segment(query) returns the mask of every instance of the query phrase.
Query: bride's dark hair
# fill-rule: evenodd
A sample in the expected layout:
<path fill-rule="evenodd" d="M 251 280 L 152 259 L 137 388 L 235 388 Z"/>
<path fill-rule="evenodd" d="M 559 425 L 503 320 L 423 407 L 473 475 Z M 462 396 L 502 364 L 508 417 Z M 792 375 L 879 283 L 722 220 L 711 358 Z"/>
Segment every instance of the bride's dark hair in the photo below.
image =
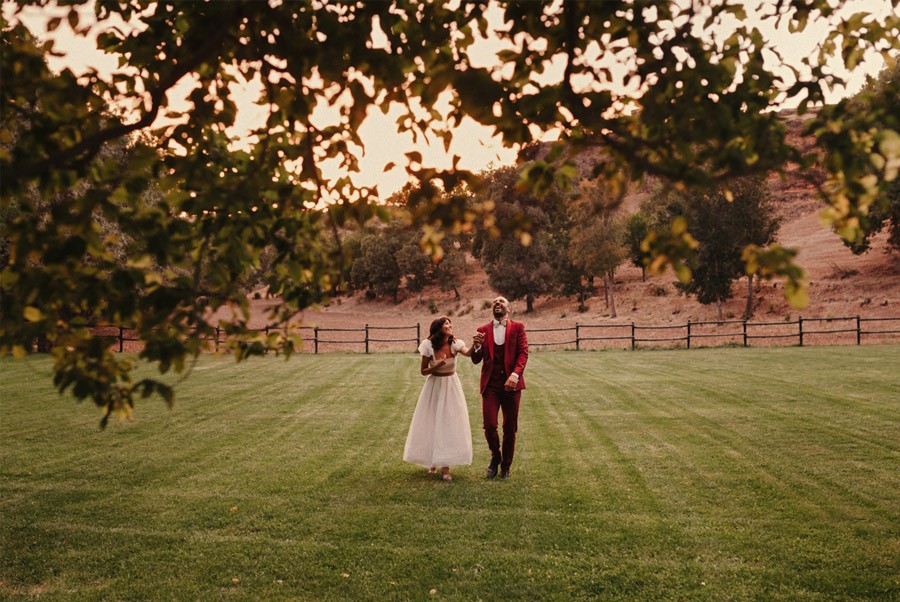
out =
<path fill-rule="evenodd" d="M 446 316 L 441 317 L 436 319 L 431 323 L 429 335 L 428 339 L 431 341 L 433 349 L 436 351 L 446 343 L 445 336 L 442 330 L 443 326 L 446 322 L 450 322 L 450 318 Z M 450 335 L 448 340 L 452 344 L 454 339 L 453 335 Z"/>

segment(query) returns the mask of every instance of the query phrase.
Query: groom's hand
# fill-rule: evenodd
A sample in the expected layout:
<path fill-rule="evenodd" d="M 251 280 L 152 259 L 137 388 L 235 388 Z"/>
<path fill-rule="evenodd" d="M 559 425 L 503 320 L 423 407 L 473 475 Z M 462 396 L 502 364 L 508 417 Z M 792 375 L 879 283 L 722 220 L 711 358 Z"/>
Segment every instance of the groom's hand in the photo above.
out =
<path fill-rule="evenodd" d="M 504 388 L 507 391 L 514 391 L 518 383 L 518 378 L 514 375 L 510 375 L 505 383 Z"/>
<path fill-rule="evenodd" d="M 481 347 L 483 343 L 484 339 L 484 333 L 480 332 L 476 332 L 473 336 L 473 343 L 475 347 Z"/>

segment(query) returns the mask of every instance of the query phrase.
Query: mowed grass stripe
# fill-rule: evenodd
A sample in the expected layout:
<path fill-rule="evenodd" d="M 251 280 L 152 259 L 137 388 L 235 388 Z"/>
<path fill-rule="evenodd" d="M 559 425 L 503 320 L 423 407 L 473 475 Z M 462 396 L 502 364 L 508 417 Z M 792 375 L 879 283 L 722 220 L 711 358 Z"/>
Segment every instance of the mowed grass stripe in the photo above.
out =
<path fill-rule="evenodd" d="M 693 479 L 703 479 L 704 475 L 697 470 L 695 454 L 682 452 L 687 442 L 680 430 L 669 427 L 685 420 L 676 417 L 684 413 L 682 408 L 669 401 L 660 401 L 651 388 L 644 387 L 626 387 L 614 382 L 604 376 L 608 371 L 600 370 L 588 388 L 592 390 L 605 390 L 610 398 L 616 400 L 608 403 L 603 400 L 594 406 L 602 404 L 608 408 L 602 414 L 584 409 L 587 404 L 571 404 L 576 408 L 581 408 L 580 414 L 566 427 L 577 429 L 578 425 L 592 425 L 595 430 L 594 436 L 605 429 L 608 433 L 606 447 L 618 450 L 619 458 L 634 456 L 643 460 L 653 460 L 654 465 L 663 462 L 678 464 L 680 474 L 691 475 Z M 579 447 L 590 449 L 587 443 L 593 434 L 587 432 Z M 582 374 L 572 374 L 577 379 L 592 379 L 581 370 Z M 637 465 L 631 475 L 640 475 L 643 468 Z M 710 482 L 700 482 L 696 485 L 708 486 Z M 707 428 L 714 427 L 714 423 L 706 423 Z"/>
<path fill-rule="evenodd" d="M 625 387 L 612 382 L 604 375 L 616 373 L 610 370 L 590 371 L 598 375 L 592 378 L 585 369 L 568 370 L 563 366 L 553 366 L 564 373 L 569 372 L 577 381 L 586 382 L 586 390 L 605 390 L 607 399 L 593 404 L 586 411 L 585 404 L 572 403 L 575 408 L 580 408 L 580 415 L 567 423 L 566 428 L 578 431 L 578 425 L 589 425 L 578 444 L 579 449 L 596 449 L 588 443 L 593 434 L 606 454 L 592 459 L 599 463 L 612 463 L 620 467 L 628 467 L 626 483 L 617 483 L 614 489 L 626 489 L 633 494 L 628 508 L 643 508 L 647 514 L 641 518 L 645 521 L 655 521 L 653 539 L 664 544 L 663 549 L 656 551 L 655 555 L 664 557 L 667 551 L 674 550 L 691 558 L 700 557 L 709 549 L 707 542 L 695 539 L 690 531 L 683 525 L 680 512 L 690 512 L 693 503 L 678 504 L 678 512 L 673 511 L 673 504 L 681 492 L 692 491 L 708 492 L 712 480 L 697 470 L 693 456 L 682 452 L 684 441 L 674 438 L 675 433 L 666 428 L 672 411 L 645 397 L 648 392 L 647 387 Z M 652 484 L 652 470 L 659 470 L 671 476 L 666 483 Z M 675 483 L 671 478 L 672 474 L 689 480 Z M 595 409 L 601 405 L 611 407 L 600 413 Z M 633 495 L 640 491 L 639 498 Z"/>
<path fill-rule="evenodd" d="M 773 413 L 773 419 L 767 423 L 778 426 L 763 435 L 753 435 L 754 424 L 743 421 L 737 429 L 725 422 L 723 428 L 715 428 L 716 422 L 697 412 L 691 412 L 697 422 L 709 420 L 707 427 L 697 432 L 706 439 L 701 446 L 718 441 L 726 454 L 734 451 L 734 459 L 744 459 L 746 474 L 751 474 L 754 468 L 768 477 L 767 481 L 770 486 L 780 487 L 780 491 L 794 494 L 795 499 L 824 499 L 835 503 L 824 508 L 817 502 L 810 510 L 817 512 L 839 512 L 844 505 L 840 497 L 848 496 L 863 504 L 873 494 L 878 498 L 885 489 L 880 486 L 870 492 L 860 483 L 854 483 L 856 460 L 848 455 L 846 442 L 854 446 L 865 444 L 864 456 L 878 455 L 880 448 L 889 454 L 895 452 L 897 437 L 890 435 L 897 430 L 890 428 L 877 439 L 859 435 L 846 426 L 845 417 L 849 408 L 839 394 L 820 392 L 801 409 L 782 400 L 784 406 L 794 406 L 793 411 L 770 411 L 779 400 L 779 389 L 772 388 L 747 392 L 733 392 L 735 403 L 752 403 L 760 397 L 768 401 L 758 404 L 760 413 Z M 869 483 L 876 482 L 889 486 L 897 484 L 897 473 L 885 465 L 873 481 L 868 474 L 864 480 Z M 698 383 L 692 386 L 705 398 L 713 397 L 717 392 L 708 385 Z M 803 486 L 797 491 L 783 487 L 784 483 L 798 481 Z M 684 382 L 684 375 L 665 374 L 667 381 Z M 774 460 L 771 453 L 773 446 L 780 446 L 782 452 Z M 793 479 L 786 478 L 785 471 L 793 472 Z M 684 407 L 689 412 L 690 402 L 684 401 Z M 816 412 L 820 408 L 828 408 L 827 413 Z M 810 489 L 817 489 L 816 495 L 810 495 Z M 769 439 L 769 450 L 764 446 Z M 828 470 L 819 469 L 824 464 Z"/>
<path fill-rule="evenodd" d="M 618 446 L 611 433 L 621 427 L 620 420 L 627 420 L 627 412 L 616 412 L 607 401 L 594 398 L 584 392 L 599 390 L 599 383 L 581 366 L 574 366 L 563 358 L 562 361 L 552 361 L 545 370 L 574 385 L 545 394 L 537 385 L 526 391 L 527 403 L 523 410 L 526 416 L 531 416 L 530 412 L 537 408 L 544 411 L 530 419 L 542 426 L 537 431 L 545 434 L 541 440 L 533 444 L 539 451 L 541 459 L 548 463 L 553 474 L 561 475 L 563 485 L 574 481 L 580 488 L 584 479 L 589 479 L 605 492 L 599 501 L 613 510 L 639 507 L 644 508 L 652 501 L 643 478 L 628 453 Z M 555 504 L 557 500 L 549 499 L 547 505 Z M 544 359 L 544 355 L 534 358 L 539 361 Z"/>
<path fill-rule="evenodd" d="M 722 408 L 726 410 L 730 407 L 739 408 L 742 403 L 752 406 L 757 413 L 771 413 L 773 420 L 763 422 L 770 427 L 774 425 L 781 431 L 814 431 L 842 452 L 841 446 L 833 445 L 845 441 L 855 444 L 862 442 L 874 447 L 883 447 L 886 453 L 895 453 L 897 448 L 896 438 L 883 436 L 869 439 L 848 431 L 843 419 L 839 421 L 832 419 L 832 415 L 845 416 L 836 412 L 820 416 L 812 413 L 809 407 L 806 413 L 797 409 L 782 411 L 772 410 L 779 402 L 781 385 L 768 389 L 729 393 L 734 403 Z M 695 410 L 696 399 L 713 398 L 720 392 L 720 386 L 710 387 L 700 382 L 693 382 L 675 369 L 668 369 L 662 375 L 667 382 L 680 383 L 678 389 L 690 391 L 691 398 L 685 400 L 679 405 L 696 420 L 705 420 L 707 412 L 702 406 Z M 724 432 L 732 434 L 737 439 L 748 441 L 753 449 L 759 449 L 760 437 L 753 438 L 752 432 L 758 425 L 747 420 L 747 412 L 739 410 L 726 417 L 718 410 L 708 426 L 721 423 L 725 428 Z M 841 395 L 830 393 L 815 403 L 833 408 L 840 405 Z M 717 429 L 705 429 L 704 432 L 716 433 Z M 865 424 L 883 425 L 866 420 Z M 769 436 L 779 431 L 771 431 L 765 435 Z M 830 451 L 820 446 L 817 450 Z M 785 402 L 784 406 L 796 406 Z M 794 419 L 799 417 L 803 422 Z M 721 388 L 727 387 L 725 382 Z"/>
<path fill-rule="evenodd" d="M 422 382 L 416 354 L 341 354 L 259 359 L 236 365 L 224 358 L 203 357 L 179 388 L 177 405 L 171 412 L 155 399 L 140 402 L 136 422 L 98 431 L 96 413 L 56 396 L 49 384 L 47 361 L 1 362 L 3 406 L 0 459 L 0 593 L 9 597 L 171 599 L 405 599 L 435 596 L 450 599 L 891 599 L 899 596 L 897 559 L 900 555 L 898 469 L 898 347 L 753 349 L 627 352 L 533 352 L 520 422 L 520 443 L 512 481 L 485 482 L 482 476 L 488 457 L 482 435 L 476 367 L 463 359 L 459 370 L 469 404 L 476 458 L 473 466 L 455 468 L 453 483 L 445 483 L 400 460 L 406 432 Z"/>
<path fill-rule="evenodd" d="M 621 550 L 653 547 L 652 557 L 669 572 L 677 569 L 678 579 L 698 574 L 692 563 L 679 564 L 682 557 L 693 557 L 696 552 L 690 552 L 691 545 L 643 474 L 641 468 L 629 451 L 616 443 L 603 420 L 584 410 L 583 406 L 574 403 L 565 425 L 568 432 L 573 435 L 575 449 L 579 450 L 579 460 L 560 472 L 565 483 L 566 496 L 550 503 L 566 509 L 567 517 L 554 527 L 563 530 L 578 525 L 590 537 L 582 544 L 587 546 L 589 539 L 594 539 L 593 551 L 602 555 L 612 543 Z M 615 534 L 611 541 L 605 543 L 604 530 Z"/>
<path fill-rule="evenodd" d="M 691 479 L 665 496 L 669 500 L 680 500 L 682 493 L 695 494 L 682 500 L 681 510 L 718 504 L 720 496 L 741 495 L 742 490 L 752 494 L 745 497 L 751 508 L 771 509 L 764 499 L 776 491 L 782 505 L 796 510 L 806 508 L 795 518 L 814 522 L 827 516 L 871 522 L 873 517 L 865 507 L 876 509 L 876 514 L 896 525 L 896 510 L 888 504 L 870 504 L 874 498 L 855 486 L 842 484 L 840 477 L 830 478 L 834 464 L 846 464 L 839 451 L 830 449 L 830 441 L 818 441 L 812 454 L 803 440 L 779 451 L 777 444 L 762 437 L 749 437 L 729 421 L 731 417 L 710 414 L 701 401 L 697 410 L 692 410 L 692 400 L 714 399 L 716 391 L 683 375 L 683 369 L 663 368 L 658 364 L 654 370 L 667 372 L 666 381 L 682 381 L 676 389 L 686 392 L 687 399 L 679 401 L 679 395 L 673 393 L 668 404 L 659 401 L 663 396 L 648 395 L 640 415 L 669 418 L 679 413 L 671 407 L 677 403 L 684 410 L 680 413 L 698 428 L 691 438 L 678 441 L 667 440 L 649 424 L 642 425 L 644 439 L 651 447 L 640 451 L 644 457 L 649 451 L 662 450 L 664 457 L 656 458 L 655 467 L 664 480 L 655 485 L 656 491 L 671 485 L 671 475 L 680 473 Z M 878 476 L 886 476 L 884 471 L 894 469 L 893 475 L 884 481 L 877 478 L 868 482 L 878 492 L 896 498 L 896 489 L 890 486 L 896 479 L 896 462 L 885 466 Z M 609 375 L 617 372 L 610 370 L 596 370 L 597 375 L 595 388 L 610 388 Z M 641 395 L 631 395 L 617 384 L 619 399 L 642 400 Z M 817 460 L 822 460 L 820 449 L 826 453 L 829 468 L 817 469 Z M 803 427 L 811 417 L 807 417 L 802 424 L 789 424 L 788 429 L 803 434 Z M 770 397 L 770 392 L 763 388 L 754 393 L 761 398 Z M 726 471 L 717 470 L 719 463 L 735 464 Z M 813 430 L 827 437 L 828 430 L 826 425 Z M 723 476 L 738 475 L 737 479 L 720 482 Z M 891 433 L 896 428 L 896 418 L 886 430 Z M 871 446 L 876 454 L 881 444 L 879 440 Z M 885 400 L 897 400 L 883 395 L 879 401 L 885 405 Z M 706 475 L 704 465 L 709 465 L 714 472 Z M 586 378 L 582 369 L 575 380 Z M 696 493 L 707 494 L 705 499 L 697 499 Z M 824 406 L 831 399 L 834 395 L 826 396 Z M 673 459 L 681 463 L 679 467 L 673 466 Z M 743 506 L 738 514 L 743 515 L 747 508 Z M 885 424 L 874 424 L 884 431 Z M 761 482 L 748 488 L 746 483 Z M 554 369 L 565 370 L 562 366 L 554 365 Z M 629 440 L 634 440 L 634 433 L 629 433 Z M 858 527 L 865 528 L 867 523 L 861 522 Z M 662 435 L 671 430 L 671 423 Z M 796 487 L 798 479 L 802 487 Z"/>
<path fill-rule="evenodd" d="M 833 393 L 826 382 L 819 382 L 824 375 L 813 375 L 817 380 L 800 383 L 797 375 L 769 369 L 765 371 L 760 370 L 755 377 L 742 380 L 728 374 L 722 374 L 720 379 L 713 385 L 695 381 L 693 389 L 709 395 L 730 395 L 736 405 L 745 404 L 758 412 L 766 412 L 783 419 L 801 416 L 809 420 L 803 429 L 823 427 L 830 437 L 843 436 L 870 444 L 883 445 L 896 449 L 897 441 L 886 441 L 878 433 L 868 429 L 868 421 L 853 422 L 861 413 L 870 414 L 879 419 L 889 418 L 890 409 L 881 404 L 870 403 L 865 396 L 852 393 L 853 388 L 858 387 L 863 391 L 871 391 L 871 387 L 859 382 L 846 382 L 838 393 Z M 668 369 L 662 374 L 669 383 L 684 383 L 686 378 L 675 369 Z M 821 416 L 814 414 L 816 406 L 827 405 L 831 411 Z M 820 350 L 810 350 L 815 356 Z M 850 411 L 841 413 L 841 409 Z"/>

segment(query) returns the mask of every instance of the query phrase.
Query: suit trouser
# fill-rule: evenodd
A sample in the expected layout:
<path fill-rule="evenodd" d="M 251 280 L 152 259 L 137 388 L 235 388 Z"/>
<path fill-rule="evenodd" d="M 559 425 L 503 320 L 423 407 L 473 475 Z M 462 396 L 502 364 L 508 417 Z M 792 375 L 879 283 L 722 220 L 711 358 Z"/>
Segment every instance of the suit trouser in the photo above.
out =
<path fill-rule="evenodd" d="M 503 387 L 503 383 L 490 382 L 482 395 L 483 427 L 488 446 L 492 454 L 491 465 L 495 466 L 500 465 L 502 470 L 509 470 L 512 463 L 515 449 L 518 415 L 521 395 L 521 391 L 506 391 Z M 498 432 L 498 415 L 501 411 L 503 418 L 502 426 L 503 430 L 502 445 Z"/>

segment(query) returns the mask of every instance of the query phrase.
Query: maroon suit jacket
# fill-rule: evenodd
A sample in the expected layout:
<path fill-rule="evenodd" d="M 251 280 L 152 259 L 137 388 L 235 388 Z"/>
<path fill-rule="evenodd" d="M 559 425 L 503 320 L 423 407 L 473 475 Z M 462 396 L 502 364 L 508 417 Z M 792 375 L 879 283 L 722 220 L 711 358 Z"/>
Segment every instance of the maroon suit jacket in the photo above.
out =
<path fill-rule="evenodd" d="M 528 357 L 528 344 L 524 324 L 508 319 L 505 342 L 503 346 L 504 358 L 493 358 L 494 349 L 493 326 L 491 322 L 478 328 L 477 331 L 485 334 L 483 345 L 478 351 L 473 351 L 471 358 L 475 365 L 483 361 L 480 380 L 480 390 L 483 395 L 488 384 L 495 361 L 502 359 L 507 375 L 515 371 L 519 376 L 516 392 L 525 389 L 524 371 Z"/>

